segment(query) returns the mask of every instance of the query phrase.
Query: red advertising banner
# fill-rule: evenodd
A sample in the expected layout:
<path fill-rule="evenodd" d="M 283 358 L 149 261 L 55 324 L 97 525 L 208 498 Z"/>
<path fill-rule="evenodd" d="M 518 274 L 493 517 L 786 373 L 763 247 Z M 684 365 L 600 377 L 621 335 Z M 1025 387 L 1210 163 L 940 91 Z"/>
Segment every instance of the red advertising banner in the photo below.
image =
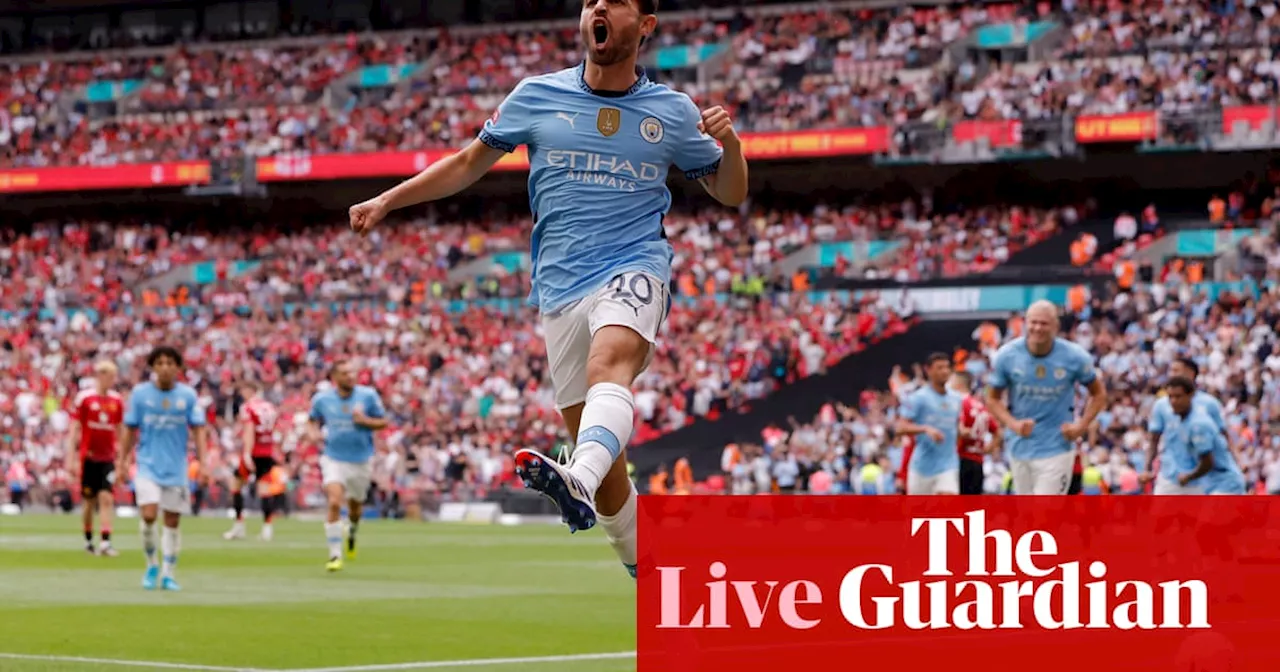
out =
<path fill-rule="evenodd" d="M 410 176 L 453 154 L 456 150 L 426 150 L 413 152 L 384 152 L 355 154 L 287 155 L 257 160 L 257 178 L 264 182 L 296 180 L 323 180 Z M 888 150 L 891 132 L 889 128 L 862 128 L 819 131 L 744 134 L 742 138 L 744 153 L 749 159 L 777 159 L 869 154 Z M 500 159 L 494 169 L 508 171 L 529 170 L 527 150 L 521 147 Z"/>
<path fill-rule="evenodd" d="M 1132 672 L 1272 672 L 1280 667 L 1280 613 L 1280 498 L 1135 496 L 1019 497 L 644 496 L 640 498 L 638 605 L 638 672 L 668 672 L 880 669 L 967 672 Z"/>
<path fill-rule="evenodd" d="M 1158 138 L 1159 128 L 1158 114 L 1150 111 L 1113 115 L 1095 115 L 1078 117 L 1075 122 L 1075 133 L 1077 142 L 1082 143 L 1113 142 L 1133 142 Z"/>
<path fill-rule="evenodd" d="M 865 128 L 775 133 L 746 133 L 742 135 L 743 154 L 749 159 L 779 159 L 870 154 L 887 151 L 890 145 L 891 131 L 888 127 Z"/>
<path fill-rule="evenodd" d="M 1234 128 L 1237 123 L 1244 122 L 1252 130 L 1260 130 L 1264 122 L 1276 120 L 1276 110 L 1270 106 L 1239 106 L 1235 107 L 1228 107 L 1223 109 L 1223 118 L 1222 133 L 1229 136 L 1234 133 Z"/>
<path fill-rule="evenodd" d="M 976 141 L 980 138 L 986 138 L 992 148 L 1008 147 L 1022 145 L 1022 122 L 1018 120 L 997 120 L 995 121 L 961 121 L 953 125 L 952 130 L 953 141 L 957 144 L 964 144 Z"/>
<path fill-rule="evenodd" d="M 12 169 L 0 170 L 0 193 L 5 193 L 157 187 L 166 186 L 184 186 L 209 183 L 210 177 L 210 164 L 203 161 L 144 164 L 128 164 L 113 166 L 86 166 Z"/>

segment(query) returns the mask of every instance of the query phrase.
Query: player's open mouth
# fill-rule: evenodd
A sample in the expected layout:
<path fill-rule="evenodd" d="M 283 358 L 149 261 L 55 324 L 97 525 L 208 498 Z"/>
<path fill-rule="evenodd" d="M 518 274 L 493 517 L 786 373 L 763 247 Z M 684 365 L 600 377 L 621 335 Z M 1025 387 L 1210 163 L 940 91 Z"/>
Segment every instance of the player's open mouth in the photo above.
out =
<path fill-rule="evenodd" d="M 592 34 L 596 48 L 603 48 L 608 40 L 609 32 L 608 24 L 603 19 L 597 19 L 592 26 Z"/>

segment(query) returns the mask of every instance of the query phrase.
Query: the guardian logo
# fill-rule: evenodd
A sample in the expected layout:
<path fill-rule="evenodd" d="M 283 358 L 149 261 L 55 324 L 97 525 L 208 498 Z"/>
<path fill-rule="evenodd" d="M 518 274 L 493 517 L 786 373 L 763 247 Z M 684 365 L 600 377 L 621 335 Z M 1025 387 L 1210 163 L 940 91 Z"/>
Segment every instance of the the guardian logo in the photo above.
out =
<path fill-rule="evenodd" d="M 618 156 L 592 152 L 565 150 L 551 150 L 546 153 L 548 166 L 565 170 L 568 180 L 608 187 L 627 192 L 636 192 L 638 183 L 662 182 L 665 178 L 663 167 L 654 164 L 643 162 L 636 163 Z"/>
<path fill-rule="evenodd" d="M 1196 579 L 1167 581 L 1156 584 L 1135 580 L 1107 581 L 1108 566 L 1102 561 L 1058 560 L 1057 541 L 1050 532 L 1035 529 L 1015 539 L 1007 530 L 986 528 L 985 512 L 979 510 L 954 518 L 913 518 L 911 536 L 925 535 L 928 545 L 926 580 L 895 581 L 895 568 L 884 564 L 865 564 L 850 569 L 836 588 L 839 611 L 845 622 L 858 629 L 879 630 L 902 627 L 914 630 L 984 630 L 1038 627 L 1051 630 L 1090 629 L 1140 630 L 1209 628 L 1207 585 Z M 658 567 L 660 586 L 660 629 L 727 629 L 734 627 L 758 628 L 774 617 L 790 628 L 804 630 L 820 625 L 825 592 L 817 582 L 808 580 L 727 580 L 728 566 L 718 561 L 710 564 L 705 598 L 694 608 L 682 603 L 685 567 Z M 967 544 L 968 563 L 959 577 L 948 564 L 948 545 L 953 529 Z M 1081 583 L 1084 574 L 1093 580 Z"/>

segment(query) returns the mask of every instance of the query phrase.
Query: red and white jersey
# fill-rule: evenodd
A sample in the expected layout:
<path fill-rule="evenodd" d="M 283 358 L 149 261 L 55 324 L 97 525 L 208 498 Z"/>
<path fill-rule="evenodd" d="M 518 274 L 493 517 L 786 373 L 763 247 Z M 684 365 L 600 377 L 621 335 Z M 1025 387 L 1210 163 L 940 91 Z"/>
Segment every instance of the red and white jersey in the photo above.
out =
<path fill-rule="evenodd" d="M 957 448 L 961 458 L 981 462 L 985 455 L 984 449 L 988 442 L 1000 429 L 999 424 L 988 412 L 983 402 L 977 397 L 970 395 L 964 398 L 958 420 Z"/>
<path fill-rule="evenodd" d="M 78 423 L 80 428 L 80 459 L 104 462 L 113 462 L 116 458 L 118 436 L 124 413 L 124 404 L 122 396 L 112 390 L 100 395 L 96 390 L 90 389 L 79 393 L 73 402 L 70 412 L 73 421 Z"/>
<path fill-rule="evenodd" d="M 276 407 L 261 397 L 254 397 L 241 406 L 240 421 L 254 427 L 254 444 L 251 448 L 251 457 L 273 457 L 276 449 L 275 430 L 278 414 Z"/>

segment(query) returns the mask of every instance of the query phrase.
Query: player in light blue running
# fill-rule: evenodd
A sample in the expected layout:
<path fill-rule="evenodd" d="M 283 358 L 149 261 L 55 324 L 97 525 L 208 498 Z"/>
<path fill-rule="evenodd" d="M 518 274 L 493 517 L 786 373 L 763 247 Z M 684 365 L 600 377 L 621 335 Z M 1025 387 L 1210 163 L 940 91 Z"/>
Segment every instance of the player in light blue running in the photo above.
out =
<path fill-rule="evenodd" d="M 957 445 L 959 416 L 964 396 L 949 388 L 947 384 L 952 375 L 951 357 L 943 353 L 931 354 L 926 363 L 927 384 L 906 397 L 894 431 L 899 434 L 916 436 L 916 443 L 908 466 L 907 493 L 911 495 L 960 495 L 959 475 L 960 461 Z"/>
<path fill-rule="evenodd" d="M 1161 453 L 1161 438 L 1166 429 L 1172 422 L 1173 411 L 1169 399 L 1166 395 L 1157 400 L 1152 407 L 1148 424 L 1149 439 L 1146 454 L 1146 468 L 1142 478 L 1146 481 L 1155 480 L 1154 494 L 1163 495 L 1167 494 L 1184 495 L 1209 494 L 1199 486 L 1184 488 L 1176 482 L 1177 474 L 1195 467 L 1193 464 L 1179 463 L 1177 457 Z M 1221 445 L 1215 451 L 1215 460 L 1234 466 L 1234 471 L 1239 472 L 1240 493 L 1230 492 L 1223 494 L 1243 494 L 1244 484 L 1243 472 L 1240 472 L 1221 403 L 1215 396 L 1197 388 L 1192 398 L 1192 404 L 1198 410 L 1202 411 L 1213 421 L 1219 432 Z M 1198 365 L 1190 358 L 1179 358 L 1170 365 L 1170 380 L 1182 377 L 1195 383 L 1199 370 Z M 1159 474 L 1152 474 L 1152 467 L 1158 453 L 1162 455 Z M 1228 478 L 1221 480 L 1221 485 L 1233 491 L 1233 479 Z"/>
<path fill-rule="evenodd" d="M 988 410 L 1002 425 L 1013 431 L 1007 442 L 1015 495 L 1064 495 L 1068 493 L 1076 452 L 1076 444 L 1106 404 L 1106 389 L 1094 366 L 1092 356 L 1080 346 L 1058 336 L 1060 324 L 1057 306 L 1047 301 L 1037 301 L 1026 310 L 1026 336 L 1011 341 L 1000 348 L 994 357 L 988 392 Z M 1088 402 L 1081 418 L 1075 418 L 1076 384 L 1087 387 Z"/>
<path fill-rule="evenodd" d="M 1204 409 L 1194 404 L 1195 384 L 1187 377 L 1173 377 L 1166 385 L 1168 403 L 1171 410 L 1163 430 L 1164 454 L 1178 465 L 1172 480 L 1179 489 L 1175 494 L 1203 494 L 1219 488 L 1229 488 L 1239 470 L 1226 448 L 1217 424 Z M 1222 494 L 1243 494 L 1243 476 L 1239 475 L 1239 493 L 1222 492 Z"/>
<path fill-rule="evenodd" d="M 181 589 L 174 576 L 181 544 L 180 517 L 190 510 L 188 480 L 188 441 L 194 441 L 198 465 L 204 466 L 206 453 L 205 417 L 198 403 L 200 397 L 192 387 L 177 380 L 182 364 L 181 354 L 173 347 L 159 346 L 152 351 L 147 360 L 154 380 L 136 385 L 129 396 L 124 417 L 125 430 L 116 473 L 127 474 L 128 460 L 137 444 L 137 472 L 135 482 L 135 494 L 141 517 L 141 534 L 148 567 L 141 584 L 148 590 L 156 589 L 158 579 L 163 590 L 176 591 Z M 162 567 L 156 561 L 155 521 L 160 510 L 164 513 L 160 544 Z"/>
<path fill-rule="evenodd" d="M 356 552 L 356 536 L 364 502 L 370 489 L 374 451 L 374 433 L 388 426 L 384 405 L 377 391 L 371 387 L 356 385 L 352 364 L 344 362 L 336 365 L 329 376 L 335 388 L 316 393 L 311 400 L 310 418 L 314 433 L 324 432 L 324 449 L 320 462 L 323 485 L 328 502 L 325 530 L 329 554 L 327 571 L 337 571 L 343 568 L 343 525 L 340 518 L 343 503 L 347 503 L 349 524 L 346 533 L 346 556 L 354 559 Z"/>
<path fill-rule="evenodd" d="M 636 65 L 640 43 L 657 27 L 657 0 L 584 0 L 579 23 L 587 59 L 577 67 L 525 79 L 516 86 L 470 146 L 375 198 L 350 208 L 350 227 L 363 235 L 392 210 L 453 195 L 475 182 L 505 154 L 524 144 L 528 148 L 530 205 L 534 217 L 530 304 L 540 310 L 557 404 L 577 444 L 567 467 L 530 449 L 516 453 L 517 471 L 529 486 L 554 499 L 571 530 L 593 528 L 598 517 L 611 545 L 634 578 L 636 570 L 636 492 L 626 472 L 624 449 L 632 433 L 635 408 L 630 385 L 647 366 L 669 306 L 671 249 L 662 222 L 672 200 L 665 181 L 672 164 L 724 205 L 737 206 L 746 198 L 748 172 L 740 141 L 727 112 L 718 106 L 700 112 L 688 96 L 651 81 Z"/>

